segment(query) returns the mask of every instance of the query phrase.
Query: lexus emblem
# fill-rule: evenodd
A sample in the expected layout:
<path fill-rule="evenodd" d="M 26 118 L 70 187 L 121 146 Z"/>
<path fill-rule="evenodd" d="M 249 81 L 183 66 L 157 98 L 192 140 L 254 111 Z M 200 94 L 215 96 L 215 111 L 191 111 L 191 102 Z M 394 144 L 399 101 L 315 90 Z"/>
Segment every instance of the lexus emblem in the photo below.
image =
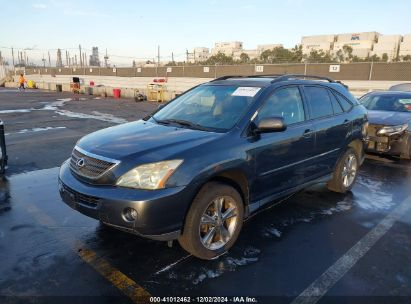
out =
<path fill-rule="evenodd" d="M 81 168 L 85 166 L 85 162 L 84 158 L 80 158 L 76 163 L 77 167 Z"/>

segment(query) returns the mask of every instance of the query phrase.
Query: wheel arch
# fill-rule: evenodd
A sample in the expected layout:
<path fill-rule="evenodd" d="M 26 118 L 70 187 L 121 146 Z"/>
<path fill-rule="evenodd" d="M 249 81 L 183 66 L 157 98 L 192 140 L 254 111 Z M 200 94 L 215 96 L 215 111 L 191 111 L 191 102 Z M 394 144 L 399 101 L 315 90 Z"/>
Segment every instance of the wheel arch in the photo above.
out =
<path fill-rule="evenodd" d="M 356 153 L 359 160 L 362 165 L 364 158 L 364 146 L 363 142 L 359 139 L 354 139 L 348 144 L 348 148 L 349 147 L 353 148 Z"/>

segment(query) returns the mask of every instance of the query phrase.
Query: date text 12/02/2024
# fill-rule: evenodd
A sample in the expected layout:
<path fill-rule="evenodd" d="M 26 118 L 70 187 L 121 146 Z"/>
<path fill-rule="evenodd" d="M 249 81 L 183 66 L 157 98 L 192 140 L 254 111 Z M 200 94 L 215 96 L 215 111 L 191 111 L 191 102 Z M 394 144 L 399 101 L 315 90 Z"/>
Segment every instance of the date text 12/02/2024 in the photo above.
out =
<path fill-rule="evenodd" d="M 245 297 L 241 296 L 235 297 L 185 297 L 187 296 L 182 297 L 178 297 L 172 296 L 174 297 L 150 297 L 150 302 L 153 303 L 258 303 L 257 299 L 253 297 Z"/>

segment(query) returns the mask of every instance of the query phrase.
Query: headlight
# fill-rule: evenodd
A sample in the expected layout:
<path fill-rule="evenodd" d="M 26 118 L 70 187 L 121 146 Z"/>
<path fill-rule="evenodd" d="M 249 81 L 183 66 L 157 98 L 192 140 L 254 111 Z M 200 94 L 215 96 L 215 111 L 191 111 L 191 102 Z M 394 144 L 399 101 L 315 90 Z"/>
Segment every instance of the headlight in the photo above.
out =
<path fill-rule="evenodd" d="M 141 165 L 129 171 L 125 174 L 119 178 L 116 184 L 118 186 L 130 188 L 151 190 L 160 189 L 164 188 L 166 183 L 168 179 L 181 164 L 184 160 L 171 160 L 169 161 L 164 161 L 160 162 Z"/>
<path fill-rule="evenodd" d="M 388 126 L 384 127 L 377 132 L 377 135 L 391 135 L 403 132 L 404 131 L 408 128 L 408 124 L 403 124 L 405 125 L 392 126 Z"/>

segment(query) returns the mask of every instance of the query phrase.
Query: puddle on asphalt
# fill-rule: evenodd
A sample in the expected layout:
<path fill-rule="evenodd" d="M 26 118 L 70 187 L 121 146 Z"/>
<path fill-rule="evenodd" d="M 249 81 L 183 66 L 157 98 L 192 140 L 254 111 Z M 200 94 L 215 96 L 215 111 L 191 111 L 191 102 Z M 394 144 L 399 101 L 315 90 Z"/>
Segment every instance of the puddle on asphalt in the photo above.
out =
<path fill-rule="evenodd" d="M 87 98 L 63 98 L 61 99 L 57 99 L 56 101 L 43 103 L 41 104 L 46 104 L 41 108 L 37 109 L 33 108 L 27 109 L 20 109 L 4 110 L 0 111 L 0 114 L 25 113 L 29 113 L 33 111 L 53 111 L 57 114 L 68 117 L 74 118 L 89 119 L 93 119 L 111 123 L 116 124 L 121 124 L 129 122 L 122 118 L 117 117 L 111 114 L 101 113 L 97 111 L 94 111 L 90 114 L 69 111 L 67 110 L 60 110 L 59 108 L 63 107 L 66 102 L 73 101 L 81 101 L 90 100 Z"/>
<path fill-rule="evenodd" d="M 239 267 L 243 267 L 258 262 L 261 250 L 252 246 L 248 246 L 243 251 L 241 255 L 228 255 L 226 254 L 220 257 L 216 260 L 208 261 L 201 261 L 200 266 L 193 269 L 193 267 L 188 268 L 174 269 L 167 271 L 166 278 L 171 281 L 185 281 L 193 285 L 197 285 L 206 280 L 216 278 L 228 272 L 235 272 Z"/>
<path fill-rule="evenodd" d="M 9 133 L 5 133 L 5 137 L 6 136 L 17 134 L 21 134 L 32 133 L 46 131 L 55 130 L 66 129 L 66 127 L 39 127 L 41 128 L 24 129 L 20 130 L 17 132 Z"/>
<path fill-rule="evenodd" d="M 93 110 L 92 114 L 87 114 L 83 113 L 73 112 L 65 110 L 59 110 L 54 113 L 56 113 L 60 115 L 73 118 L 92 119 L 108 122 L 116 124 L 121 124 L 129 122 L 123 118 L 119 118 L 114 116 L 110 114 L 101 113 Z"/>
<path fill-rule="evenodd" d="M 364 176 L 359 176 L 353 192 L 345 195 L 330 193 L 324 186 L 308 189 L 295 195 L 289 199 L 289 206 L 277 213 L 272 212 L 268 215 L 261 214 L 260 220 L 255 224 L 261 233 L 255 237 L 261 238 L 255 243 L 266 240 L 280 241 L 293 225 L 303 223 L 308 223 L 341 213 L 348 212 L 357 208 L 370 212 L 377 212 L 391 208 L 395 205 L 392 194 L 386 192 L 390 187 L 389 183 L 380 181 Z M 235 271 L 242 267 L 259 262 L 262 250 L 254 246 L 246 245 L 245 241 L 241 242 L 218 260 L 210 261 L 194 261 L 190 258 L 190 268 L 184 266 L 185 261 L 179 261 L 162 271 L 155 274 L 152 278 L 153 282 L 166 280 L 173 284 L 184 282 L 183 286 L 187 290 L 208 280 L 220 277 L 226 273 Z M 370 230 L 376 224 L 370 221 L 358 222 L 358 224 Z"/>

